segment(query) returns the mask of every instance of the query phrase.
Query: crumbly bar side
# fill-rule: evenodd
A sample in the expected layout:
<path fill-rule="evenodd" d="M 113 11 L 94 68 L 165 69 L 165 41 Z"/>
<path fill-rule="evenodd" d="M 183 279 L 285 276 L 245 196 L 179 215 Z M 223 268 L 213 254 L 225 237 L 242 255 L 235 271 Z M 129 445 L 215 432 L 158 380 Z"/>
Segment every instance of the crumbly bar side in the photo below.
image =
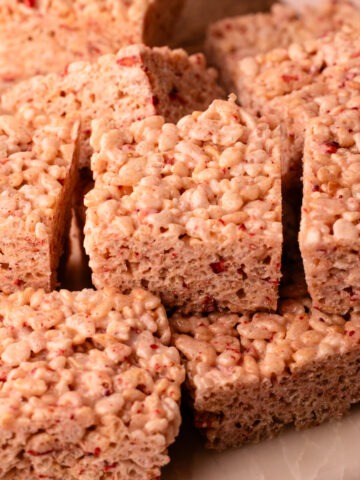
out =
<path fill-rule="evenodd" d="M 31 286 L 48 290 L 56 286 L 56 271 L 63 249 L 66 230 L 66 222 L 70 213 L 70 200 L 76 179 L 77 167 L 76 143 L 78 135 L 78 124 L 54 120 L 47 126 L 41 129 L 28 128 L 12 116 L 0 116 L 2 161 L 1 170 L 0 199 L 1 235 L 0 290 L 9 293 L 20 287 Z"/>
<path fill-rule="evenodd" d="M 360 103 L 358 98 L 356 103 L 351 101 L 351 109 L 341 105 L 328 114 L 314 119 L 310 124 L 305 134 L 304 167 L 304 191 L 300 237 L 300 243 L 309 290 L 314 302 L 314 305 L 326 311 L 344 314 L 352 308 L 358 309 L 360 305 L 360 273 L 357 267 L 360 256 L 360 202 L 359 198 L 360 186 Z"/>
<path fill-rule="evenodd" d="M 0 394 L 1 456 L 0 475 L 4 478 L 23 478 L 35 475 L 46 478 L 73 480 L 92 480 L 117 477 L 140 480 L 158 478 L 161 466 L 168 462 L 167 447 L 176 437 L 180 423 L 179 400 L 184 373 L 177 350 L 169 346 L 170 332 L 166 314 L 158 298 L 142 290 L 134 290 L 127 297 L 109 289 L 102 291 L 84 290 L 80 292 L 61 291 L 45 294 L 43 290 L 27 289 L 7 297 L 0 296 L 1 327 Z"/>

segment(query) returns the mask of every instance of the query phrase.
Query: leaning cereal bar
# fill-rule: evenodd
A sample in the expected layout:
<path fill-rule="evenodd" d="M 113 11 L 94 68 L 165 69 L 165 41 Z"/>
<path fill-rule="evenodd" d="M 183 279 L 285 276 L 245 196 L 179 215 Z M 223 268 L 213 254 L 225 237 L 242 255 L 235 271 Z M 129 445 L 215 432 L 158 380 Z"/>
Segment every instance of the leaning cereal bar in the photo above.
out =
<path fill-rule="evenodd" d="M 207 317 L 195 316 L 187 318 L 177 314 L 171 320 L 174 330 L 173 343 L 181 351 L 187 375 L 186 385 L 195 413 L 195 424 L 206 437 L 208 447 L 221 450 L 273 437 L 287 425 L 293 424 L 299 429 L 316 425 L 326 420 L 340 417 L 348 411 L 351 405 L 360 401 L 360 375 L 358 366 L 360 354 L 360 315 L 352 313 L 347 321 L 336 315 L 327 315 L 312 307 L 309 298 L 295 300 L 291 299 L 281 301 L 278 314 L 261 313 L 236 315 L 215 313 Z"/>
<path fill-rule="evenodd" d="M 345 26 L 357 31 L 360 25 L 360 9 L 356 6 L 349 2 L 336 2 L 328 1 L 316 7 L 309 6 L 303 7 L 299 15 L 287 5 L 275 4 L 272 8 L 271 13 L 260 13 L 223 19 L 211 25 L 208 30 L 206 46 L 207 54 L 210 63 L 218 67 L 222 81 L 229 91 L 236 91 L 244 103 L 249 100 L 244 93 L 244 98 L 241 97 L 243 88 L 251 89 L 253 80 L 251 76 L 261 74 L 254 85 L 262 95 L 261 84 L 273 94 L 282 90 L 287 91 L 297 85 L 299 81 L 306 81 L 305 71 L 308 65 L 302 63 L 313 49 L 312 42 L 307 42 L 307 52 L 299 50 L 299 44 L 325 35 L 336 31 Z M 269 69 L 269 73 L 262 73 L 264 69 Z M 288 50 L 292 43 L 298 44 Z M 297 52 L 302 55 L 296 57 Z M 277 71 L 281 65 L 281 71 Z M 315 67 L 312 73 L 316 73 Z M 284 64 L 287 60 L 288 65 Z M 244 76 L 243 80 L 240 75 Z"/>
<path fill-rule="evenodd" d="M 0 296 L 0 442 L 1 448 L 0 477 L 8 479 L 50 478 L 54 480 L 97 480 L 101 478 L 120 478 L 124 480 L 153 480 L 160 477 L 160 468 L 168 462 L 167 448 L 177 435 L 181 419 L 179 410 L 180 388 L 184 375 L 177 349 L 169 346 L 170 332 L 166 314 L 158 298 L 142 290 L 136 290 L 125 296 L 111 290 L 71 292 L 64 290 L 47 294 L 42 290 L 27 289 L 9 296 Z"/>
<path fill-rule="evenodd" d="M 104 55 L 95 62 L 76 62 L 70 65 L 65 76 L 53 74 L 46 76 L 37 76 L 10 89 L 2 98 L 2 106 L 7 111 L 16 112 L 17 116 L 32 121 L 35 116 L 39 123 L 42 115 L 61 114 L 71 118 L 80 113 L 82 122 L 80 167 L 89 167 L 91 151 L 89 143 L 92 119 L 99 118 L 106 121 L 112 120 L 117 128 L 125 128 L 132 122 L 151 115 L 160 114 L 168 121 L 176 122 L 184 115 L 198 109 L 205 109 L 214 98 L 222 97 L 223 93 L 217 84 L 215 71 L 207 68 L 202 54 L 189 56 L 182 50 L 171 50 L 166 47 L 152 49 L 143 45 L 134 45 L 121 50 L 115 55 Z"/>
<path fill-rule="evenodd" d="M 100 56 L 109 53 L 113 53 L 130 44 L 141 43 L 157 45 L 166 43 L 183 0 L 166 0 L 166 8 L 164 8 L 164 0 L 126 0 L 106 1 L 92 0 L 70 2 L 67 0 L 22 2 L 14 0 L 2 0 L 0 7 L 0 43 L 2 47 L 0 51 L 0 92 L 12 85 L 35 75 L 66 71 L 68 64 L 75 61 L 93 61 Z"/>
<path fill-rule="evenodd" d="M 307 284 L 315 306 L 331 313 L 345 314 L 352 308 L 360 308 L 360 269 L 359 265 L 360 251 L 360 119 L 359 110 L 360 104 L 359 97 L 349 102 L 347 106 L 339 106 L 327 115 L 313 119 L 305 134 L 304 167 L 304 190 L 300 236 L 300 245 L 305 269 Z"/>
<path fill-rule="evenodd" d="M 120 130 L 110 130 L 100 138 L 94 133 L 96 155 L 91 159 L 96 187 L 86 195 L 85 203 L 88 208 L 85 229 L 85 247 L 90 259 L 93 281 L 97 288 L 108 285 L 124 289 L 142 285 L 160 296 L 167 307 L 179 307 L 188 311 L 210 311 L 227 308 L 233 311 L 276 308 L 282 246 L 280 149 L 281 137 L 278 129 L 272 130 L 266 122 L 256 120 L 230 101 L 215 100 L 206 112 L 196 112 L 180 120 L 177 125 L 167 123 L 159 116 L 134 123 L 126 135 Z"/>
<path fill-rule="evenodd" d="M 78 164 L 77 159 L 76 144 L 78 136 L 78 124 L 55 120 L 40 129 L 28 127 L 12 116 L 2 115 L 0 119 L 0 150 L 1 154 L 0 171 L 0 290 L 9 293 L 21 287 L 29 286 L 50 290 L 56 286 L 56 272 L 63 249 L 65 236 L 69 222 L 72 190 L 76 181 Z"/>

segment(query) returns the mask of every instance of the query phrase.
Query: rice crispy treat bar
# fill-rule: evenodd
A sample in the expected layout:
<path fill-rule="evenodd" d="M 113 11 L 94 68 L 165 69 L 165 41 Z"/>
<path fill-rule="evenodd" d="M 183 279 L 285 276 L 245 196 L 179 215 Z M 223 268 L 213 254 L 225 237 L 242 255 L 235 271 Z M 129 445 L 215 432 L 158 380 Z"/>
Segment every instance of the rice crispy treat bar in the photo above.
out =
<path fill-rule="evenodd" d="M 171 320 L 174 329 L 173 342 L 181 353 L 187 372 L 186 387 L 195 412 L 195 424 L 203 433 L 207 442 L 207 447 L 221 450 L 273 437 L 284 427 L 291 424 L 300 429 L 319 424 L 326 420 L 340 417 L 346 413 L 352 404 L 360 401 L 360 375 L 359 371 L 360 351 L 360 314 L 351 313 L 349 321 L 337 315 L 327 315 L 312 307 L 310 299 L 282 300 L 278 314 L 262 313 L 247 315 L 213 313 L 207 317 L 198 315 L 187 318 L 177 314 Z"/>
<path fill-rule="evenodd" d="M 299 62 L 314 54 L 312 43 L 304 51 L 299 50 L 299 46 L 292 47 L 288 52 L 284 51 L 293 43 L 302 43 L 339 29 L 346 25 L 358 30 L 360 23 L 360 9 L 350 2 L 338 2 L 328 1 L 316 7 L 308 6 L 303 8 L 300 15 L 287 5 L 275 4 L 272 8 L 271 13 L 260 13 L 224 19 L 211 25 L 208 30 L 206 46 L 207 54 L 210 62 L 219 68 L 222 81 L 229 91 L 235 91 L 243 102 L 249 103 L 246 92 L 242 98 L 242 88 L 251 88 L 254 76 L 260 76 L 259 83 L 265 87 L 271 81 L 270 93 L 294 88 L 299 80 L 293 78 L 300 75 L 301 81 L 305 81 L 303 69 L 307 72 L 307 64 L 300 64 L 294 69 L 294 61 Z M 277 64 L 286 60 L 287 64 L 282 64 L 276 80 L 272 78 L 276 73 Z M 269 69 L 267 76 L 261 73 L 265 69 Z M 245 75 L 244 84 L 240 77 Z M 254 61 L 246 57 L 256 57 Z M 266 54 L 275 49 L 281 49 L 273 52 Z M 261 88 L 257 83 L 255 88 Z M 262 96 L 264 92 L 260 89 Z"/>
<path fill-rule="evenodd" d="M 223 90 L 217 85 L 215 71 L 206 67 L 204 57 L 200 54 L 189 56 L 182 50 L 171 50 L 166 47 L 152 48 L 141 45 L 132 45 L 121 50 L 115 55 L 107 55 L 100 57 L 95 63 L 77 62 L 69 65 L 66 76 L 54 74 L 35 77 L 12 88 L 2 96 L 2 106 L 7 111 L 15 112 L 20 117 L 30 121 L 37 116 L 37 122 L 51 114 L 62 114 L 69 118 L 80 113 L 82 125 L 80 167 L 88 167 L 92 150 L 89 144 L 89 139 L 91 132 L 91 123 L 92 119 L 112 120 L 117 128 L 127 127 L 134 121 L 156 114 L 163 115 L 167 121 L 176 122 L 183 116 L 195 110 L 206 109 L 213 99 L 223 97 Z"/>
<path fill-rule="evenodd" d="M 0 171 L 0 290 L 9 293 L 19 288 L 28 286 L 50 290 L 56 286 L 56 272 L 64 246 L 64 240 L 70 220 L 72 191 L 76 182 L 78 166 L 78 157 L 76 148 L 79 124 L 56 119 L 41 129 L 31 129 L 12 116 L 2 115 L 0 119 L 0 150 L 1 154 Z"/>
<path fill-rule="evenodd" d="M 0 6 L 0 93 L 12 85 L 35 75 L 66 71 L 67 65 L 75 61 L 93 61 L 101 55 L 114 52 L 127 45 L 137 43 L 154 44 L 165 43 L 183 0 L 166 0 L 167 8 L 164 8 L 164 0 L 137 0 L 128 2 L 124 0 L 108 2 L 103 1 L 71 2 L 60 0 L 53 2 L 43 2 L 39 5 L 34 1 L 24 3 L 13 0 Z"/>
<path fill-rule="evenodd" d="M 304 190 L 300 236 L 300 245 L 305 269 L 307 284 L 315 306 L 327 312 L 345 314 L 352 308 L 360 309 L 360 274 L 358 266 L 360 253 L 360 95 L 355 103 L 351 102 L 351 108 L 338 107 L 335 111 L 312 120 L 305 134 L 304 165 Z"/>
<path fill-rule="evenodd" d="M 177 349 L 169 347 L 170 331 L 166 315 L 159 299 L 141 289 L 135 290 L 125 296 L 108 289 L 101 291 L 85 290 L 78 292 L 63 290 L 46 294 L 41 290 L 27 289 L 9 296 L 0 296 L 1 329 L 0 386 L 0 440 L 1 448 L 0 477 L 9 480 L 26 480 L 30 478 L 43 478 L 57 480 L 91 480 L 106 479 L 139 480 L 160 478 L 160 468 L 168 462 L 167 448 L 174 440 L 178 432 L 181 419 L 179 409 L 180 387 L 185 377 Z"/>
<path fill-rule="evenodd" d="M 306 128 L 312 118 L 328 113 L 339 106 L 344 105 L 351 101 L 356 106 L 360 91 L 360 58 L 356 57 L 347 63 L 332 66 L 325 69 L 316 79 L 313 83 L 291 93 L 283 96 L 276 97 L 264 106 L 263 113 L 269 122 L 275 124 L 282 122 L 288 138 L 288 153 L 284 157 L 282 178 L 285 191 L 291 192 L 293 188 L 299 188 L 302 171 L 302 161 Z"/>
<path fill-rule="evenodd" d="M 346 63 L 354 59 L 358 59 L 360 44 L 358 30 L 345 27 L 341 31 L 333 33 L 319 39 L 306 41 L 302 44 L 293 43 L 288 49 L 276 49 L 264 54 L 253 57 L 248 57 L 240 61 L 238 65 L 236 90 L 239 94 L 240 103 L 251 111 L 258 113 L 263 111 L 267 103 L 274 98 L 288 94 L 314 82 L 325 68 Z"/>
<path fill-rule="evenodd" d="M 107 285 L 123 290 L 142 285 L 160 296 L 167 307 L 180 307 L 185 311 L 210 311 L 227 308 L 233 311 L 276 308 L 282 245 L 280 148 L 281 138 L 279 129 L 271 130 L 267 123 L 255 120 L 235 104 L 235 97 L 227 101 L 215 100 L 206 112 L 196 112 L 180 120 L 177 125 L 166 123 L 160 115 L 132 124 L 127 137 L 120 129 L 94 135 L 94 147 L 97 152 L 91 161 L 96 187 L 86 195 L 85 247 L 90 259 L 94 285 L 98 288 Z"/>

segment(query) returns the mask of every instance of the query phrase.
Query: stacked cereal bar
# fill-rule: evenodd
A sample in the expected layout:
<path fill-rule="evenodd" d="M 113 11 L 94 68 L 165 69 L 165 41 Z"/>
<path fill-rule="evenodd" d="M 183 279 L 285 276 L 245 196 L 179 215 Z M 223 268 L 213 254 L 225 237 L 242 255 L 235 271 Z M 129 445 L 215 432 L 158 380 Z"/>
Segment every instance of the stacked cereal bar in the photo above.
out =
<path fill-rule="evenodd" d="M 130 44 L 143 42 L 151 45 L 165 42 L 181 5 L 182 0 L 166 0 L 168 8 L 164 9 L 164 0 L 137 0 L 127 1 L 123 0 L 107 2 L 95 0 L 70 2 L 66 0 L 59 0 L 48 2 L 6 0 L 0 7 L 0 92 L 13 84 L 35 75 L 66 71 L 67 65 L 71 62 L 82 60 L 92 61 L 101 55 L 115 52 L 120 48 Z"/>
<path fill-rule="evenodd" d="M 194 316 L 187 318 L 177 314 L 171 319 L 174 330 L 173 343 L 180 350 L 187 369 L 187 386 L 195 412 L 195 421 L 206 437 L 208 448 L 223 449 L 274 437 L 285 425 L 295 424 L 298 429 L 318 424 L 328 419 L 340 417 L 347 412 L 351 405 L 360 401 L 360 374 L 359 369 L 360 347 L 360 314 L 351 314 L 348 321 L 336 315 L 329 316 L 312 307 L 309 299 L 298 300 L 282 300 L 278 314 L 260 313 L 239 315 L 215 313 L 208 316 Z"/>
<path fill-rule="evenodd" d="M 263 121 L 256 122 L 253 117 L 241 110 L 233 98 L 228 101 L 215 100 L 205 113 L 196 112 L 180 120 L 177 125 L 166 123 L 163 117 L 157 116 L 133 123 L 126 135 L 122 130 L 109 130 L 101 135 L 94 131 L 96 153 L 91 161 L 96 187 L 86 195 L 85 203 L 88 208 L 85 229 L 85 247 L 90 259 L 94 285 L 98 288 L 109 285 L 124 291 L 135 286 L 144 286 L 160 296 L 167 307 L 180 307 L 185 311 L 207 312 L 227 308 L 233 311 L 276 308 L 282 246 L 280 146 L 282 138 L 279 129 L 273 130 Z"/>
<path fill-rule="evenodd" d="M 91 480 L 106 479 L 139 480 L 159 478 L 161 467 L 168 462 L 167 447 L 175 440 L 180 424 L 179 399 L 184 373 L 177 350 L 169 346 L 170 332 L 166 314 L 158 298 L 142 290 L 135 290 L 127 297 L 111 290 L 72 292 L 64 290 L 47 294 L 42 290 L 27 289 L 7 297 L 0 296 L 1 329 L 0 366 L 0 478 L 23 480 L 31 478 L 41 478 L 57 480 Z"/>
<path fill-rule="evenodd" d="M 217 86 L 215 71 L 206 68 L 204 57 L 200 54 L 189 56 L 182 50 L 171 50 L 166 47 L 152 49 L 143 45 L 132 45 L 121 50 L 115 55 L 104 55 L 95 62 L 75 62 L 69 66 L 66 75 L 51 74 L 47 76 L 37 76 L 14 87 L 2 96 L 2 105 L 5 110 L 14 112 L 27 121 L 32 121 L 35 116 L 38 123 L 49 115 L 56 114 L 72 118 L 80 113 L 82 122 L 80 167 L 89 166 L 91 151 L 89 140 L 91 132 L 91 121 L 96 118 L 105 121 L 113 120 L 115 126 L 120 128 L 127 126 L 132 122 L 154 114 L 161 114 L 169 121 L 175 122 L 184 115 L 198 109 L 205 109 L 213 99 L 223 96 L 222 90 Z"/>
<path fill-rule="evenodd" d="M 262 112 L 267 102 L 276 97 L 285 95 L 299 89 L 316 81 L 320 73 L 327 67 L 346 63 L 359 54 L 359 38 L 356 30 L 345 26 L 340 32 L 331 33 L 322 38 L 301 43 L 294 43 L 287 48 L 273 50 L 267 53 L 243 59 L 238 63 L 236 91 L 238 92 L 241 104 L 254 112 Z"/>
<path fill-rule="evenodd" d="M 26 286 L 50 290 L 56 286 L 56 272 L 63 249 L 64 241 L 70 218 L 70 207 L 72 191 L 76 182 L 78 165 L 76 147 L 78 135 L 78 123 L 55 120 L 40 129 L 28 128 L 13 116 L 1 115 L 0 120 L 0 150 L 1 154 L 0 169 L 0 290 L 7 293 Z"/>
<path fill-rule="evenodd" d="M 39 11 L 43 15 L 52 15 L 60 18 L 62 22 L 71 25 L 76 21 L 82 22 L 85 29 L 98 29 L 98 24 L 104 33 L 110 29 L 118 45 L 123 46 L 127 44 L 142 43 L 149 45 L 165 45 L 168 41 L 179 13 L 183 7 L 184 0 L 51 0 L 3 0 L 3 5 L 22 6 L 23 12 Z"/>
<path fill-rule="evenodd" d="M 360 273 L 359 269 L 360 249 L 360 95 L 352 100 L 345 106 L 338 106 L 326 115 L 313 119 L 306 130 L 304 156 L 304 190 L 300 236 L 300 246 L 304 263 L 307 283 L 315 306 L 331 313 L 346 314 L 351 308 L 360 309 Z"/>
<path fill-rule="evenodd" d="M 345 1 L 328 1 L 316 7 L 303 7 L 300 15 L 287 6 L 276 4 L 272 7 L 271 13 L 261 13 L 225 19 L 209 26 L 207 38 L 207 51 L 210 61 L 219 68 L 224 85 L 231 91 L 236 91 L 240 96 L 243 86 L 239 77 L 239 66 L 243 58 L 260 55 L 259 59 L 269 62 L 282 60 L 286 59 L 286 52 L 280 51 L 290 46 L 293 42 L 300 43 L 315 38 L 321 37 L 329 32 L 337 30 L 346 25 L 350 26 L 356 30 L 360 25 L 360 10 L 353 3 Z M 260 67 L 248 58 L 242 65 L 242 74 L 252 73 Z M 284 81 L 276 81 L 282 89 L 288 84 L 285 78 L 295 76 L 289 68 L 289 72 L 283 71 Z M 281 49 L 276 54 L 262 55 L 274 49 Z M 295 68 L 296 76 L 300 69 Z"/>

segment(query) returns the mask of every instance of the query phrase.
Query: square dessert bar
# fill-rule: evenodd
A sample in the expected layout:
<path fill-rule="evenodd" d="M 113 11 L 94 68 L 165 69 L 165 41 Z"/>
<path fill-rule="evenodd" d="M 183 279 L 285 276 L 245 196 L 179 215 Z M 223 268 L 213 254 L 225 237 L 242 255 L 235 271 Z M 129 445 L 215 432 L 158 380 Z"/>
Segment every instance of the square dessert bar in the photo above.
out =
<path fill-rule="evenodd" d="M 238 63 L 237 74 L 236 92 L 239 96 L 240 103 L 255 113 L 262 112 L 267 103 L 274 98 L 288 94 L 314 82 L 325 68 L 346 63 L 352 60 L 357 61 L 360 45 L 358 30 L 349 27 L 345 27 L 337 32 L 332 32 L 325 36 L 314 40 L 309 40 L 303 43 L 293 43 L 287 48 L 279 48 L 264 54 L 245 58 Z"/>
<path fill-rule="evenodd" d="M 360 27 L 360 9 L 350 2 L 337 2 L 327 1 L 319 6 L 313 7 L 309 6 L 303 7 L 300 13 L 296 12 L 287 6 L 276 4 L 272 7 L 271 13 L 260 13 L 224 19 L 211 25 L 208 30 L 206 46 L 207 54 L 210 62 L 219 68 L 222 81 L 229 91 L 235 91 L 245 106 L 250 102 L 245 91 L 242 96 L 242 89 L 251 87 L 253 76 L 261 75 L 257 80 L 256 88 L 264 95 L 259 85 L 266 87 L 269 82 L 268 94 L 275 95 L 282 91 L 287 92 L 306 80 L 307 65 L 302 63 L 308 56 L 313 54 L 313 48 L 310 42 L 304 51 L 297 46 L 287 50 L 292 43 L 302 43 L 309 40 L 320 37 L 347 25 L 356 30 Z M 269 69 L 268 75 L 261 73 L 265 69 Z M 281 68 L 278 73 L 275 69 L 280 67 L 281 62 Z M 238 77 L 245 76 L 244 81 Z M 248 57 L 256 57 L 252 61 Z M 315 67 L 311 73 L 316 73 Z"/>
<path fill-rule="evenodd" d="M 84 197 L 87 208 L 85 230 L 85 247 L 90 259 L 94 285 L 98 288 L 108 284 L 124 291 L 135 286 L 144 286 L 161 297 L 166 307 L 180 307 L 184 310 L 206 312 L 227 308 L 233 311 L 276 308 L 282 244 L 281 203 L 281 135 L 279 129 L 273 130 L 263 120 L 258 122 L 236 105 L 232 97 L 229 101 L 215 100 L 205 112 L 196 112 L 180 120 L 177 125 L 165 123 L 164 118 L 157 116 L 132 124 L 127 135 L 121 130 L 111 130 L 101 136 L 94 133 L 96 152 L 91 160 L 96 186 Z"/>
<path fill-rule="evenodd" d="M 54 114 L 72 118 L 80 113 L 82 125 L 80 167 L 88 167 L 92 150 L 89 144 L 89 139 L 91 132 L 91 123 L 92 119 L 112 120 L 117 128 L 126 127 L 134 121 L 156 114 L 163 115 L 167 121 L 176 122 L 184 115 L 198 109 L 206 109 L 213 99 L 223 97 L 223 92 L 216 82 L 216 74 L 214 70 L 206 68 L 204 57 L 200 54 L 189 56 L 182 50 L 171 50 L 166 47 L 152 48 L 141 45 L 134 45 L 121 50 L 115 55 L 104 55 L 95 62 L 76 62 L 70 65 L 65 76 L 55 74 L 35 77 L 12 88 L 1 97 L 4 110 L 15 112 L 20 117 L 30 122 L 37 116 L 37 122 L 41 124 L 41 118 Z"/>
<path fill-rule="evenodd" d="M 28 127 L 12 116 L 2 115 L 0 119 L 0 151 L 1 155 L 0 168 L 0 291 L 8 293 L 22 287 L 30 286 L 50 290 L 56 286 L 56 271 L 63 251 L 65 239 L 70 220 L 72 191 L 76 182 L 78 166 L 77 144 L 79 124 L 55 119 L 42 128 L 36 129 Z"/>
<path fill-rule="evenodd" d="M 29 15 L 39 12 L 42 15 L 53 16 L 73 27 L 76 21 L 80 21 L 83 28 L 102 29 L 105 34 L 111 28 L 115 41 L 122 46 L 135 43 L 144 43 L 148 45 L 161 45 L 167 43 L 183 5 L 184 0 L 63 0 L 33 0 L 29 1 L 17 0 L 3 0 L 3 9 L 11 7 Z"/>
<path fill-rule="evenodd" d="M 207 317 L 198 315 L 187 318 L 177 314 L 171 320 L 174 330 L 173 343 L 181 352 L 187 374 L 186 387 L 195 412 L 195 424 L 205 435 L 208 448 L 221 449 L 235 447 L 273 437 L 287 425 L 294 425 L 299 429 L 316 425 L 326 420 L 340 417 L 346 413 L 351 405 L 360 401 L 360 374 L 359 370 L 360 354 L 360 314 L 351 314 L 349 321 L 337 315 L 329 316 L 312 307 L 310 299 L 282 300 L 278 314 L 258 313 L 251 315 L 241 315 L 214 313 Z"/>
<path fill-rule="evenodd" d="M 67 65 L 75 61 L 93 61 L 100 56 L 109 53 L 113 53 L 125 46 L 136 43 L 155 44 L 167 43 L 167 39 L 183 0 L 166 0 L 168 8 L 164 8 L 164 0 L 142 1 L 128 1 L 122 0 L 109 2 L 101 1 L 88 1 L 70 2 L 66 0 L 59 0 L 52 2 L 20 2 L 13 0 L 0 6 L 0 43 L 2 47 L 0 53 L 0 92 L 12 85 L 35 75 L 66 71 Z"/>
<path fill-rule="evenodd" d="M 300 237 L 300 244 L 309 291 L 316 307 L 331 313 L 346 314 L 351 308 L 360 309 L 360 272 L 359 268 L 360 252 L 360 99 L 359 96 L 343 107 L 339 106 L 327 115 L 313 119 L 308 127 L 305 136 L 304 163 L 304 189 Z"/>
<path fill-rule="evenodd" d="M 177 436 L 181 419 L 179 409 L 180 387 L 185 377 L 177 349 L 169 347 L 170 331 L 166 315 L 159 299 L 141 289 L 136 290 L 126 297 L 109 289 L 102 291 L 85 290 L 78 292 L 63 290 L 47 294 L 42 290 L 27 289 L 8 296 L 0 296 L 0 339 L 0 443 L 1 447 L 0 478 L 22 480 L 37 478 L 57 480 L 91 480 L 106 479 L 139 480 L 160 478 L 160 468 L 168 462 L 167 447 Z"/>
<path fill-rule="evenodd" d="M 327 67 L 316 79 L 313 83 L 286 95 L 276 97 L 265 105 L 263 109 L 263 114 L 270 123 L 278 124 L 279 120 L 283 125 L 288 137 L 288 152 L 285 158 L 282 175 L 284 190 L 291 193 L 293 188 L 299 188 L 302 174 L 302 162 L 305 132 L 308 125 L 312 118 L 326 114 L 338 106 L 346 105 L 352 98 L 356 104 L 356 99 L 359 95 L 360 63 L 360 57 L 356 56 L 348 62 Z"/>

